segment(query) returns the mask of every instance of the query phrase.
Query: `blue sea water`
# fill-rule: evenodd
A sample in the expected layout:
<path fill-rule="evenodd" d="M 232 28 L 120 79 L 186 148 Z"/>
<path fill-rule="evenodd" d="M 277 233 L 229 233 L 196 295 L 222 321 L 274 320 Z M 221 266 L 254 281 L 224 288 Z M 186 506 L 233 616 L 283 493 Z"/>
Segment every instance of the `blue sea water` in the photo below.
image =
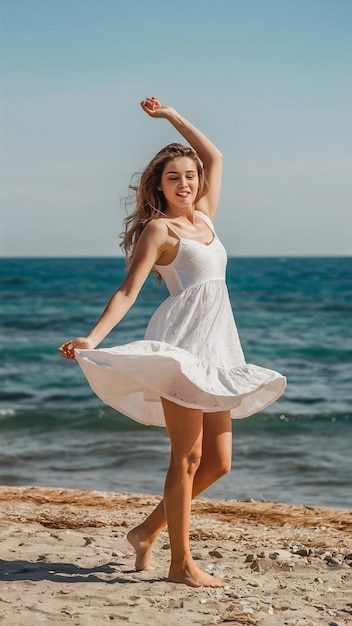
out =
<path fill-rule="evenodd" d="M 205 495 L 222 498 L 239 498 L 351 508 L 352 466 L 351 444 L 352 424 L 352 258 L 230 258 L 227 276 L 231 301 L 247 361 L 278 370 L 288 378 L 287 390 L 278 402 L 257 416 L 234 422 L 233 471 L 207 491 Z M 87 332 L 101 313 L 106 302 L 124 277 L 124 259 L 42 259 L 4 259 L 0 260 L 1 328 L 0 438 L 1 443 L 0 482 L 7 485 L 34 485 L 149 493 L 161 493 L 169 458 L 169 443 L 164 429 L 141 426 L 102 404 L 91 391 L 78 365 L 61 357 L 56 349 L 64 340 Z M 116 345 L 143 338 L 148 319 L 168 292 L 150 276 L 133 308 L 102 345 Z"/>

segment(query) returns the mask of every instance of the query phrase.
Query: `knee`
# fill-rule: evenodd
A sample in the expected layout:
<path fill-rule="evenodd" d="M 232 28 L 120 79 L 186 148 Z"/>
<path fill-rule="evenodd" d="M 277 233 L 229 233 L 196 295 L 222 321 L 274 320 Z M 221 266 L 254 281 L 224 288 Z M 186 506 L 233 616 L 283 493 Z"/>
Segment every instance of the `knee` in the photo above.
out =
<path fill-rule="evenodd" d="M 214 459 L 210 461 L 209 466 L 211 470 L 213 475 L 216 479 L 220 478 L 230 472 L 231 468 L 231 456 L 222 456 Z"/>
<path fill-rule="evenodd" d="M 184 474 L 187 474 L 193 476 L 199 468 L 201 461 L 201 451 L 195 450 L 189 451 L 189 453 L 178 458 L 173 457 L 171 464 L 172 464 L 175 469 Z"/>
<path fill-rule="evenodd" d="M 218 470 L 221 477 L 222 476 L 230 472 L 232 466 L 231 457 L 230 458 L 222 459 L 218 466 Z"/>
<path fill-rule="evenodd" d="M 201 451 L 192 451 L 187 457 L 185 460 L 185 464 L 186 468 L 188 474 L 195 474 L 199 467 L 201 463 Z"/>

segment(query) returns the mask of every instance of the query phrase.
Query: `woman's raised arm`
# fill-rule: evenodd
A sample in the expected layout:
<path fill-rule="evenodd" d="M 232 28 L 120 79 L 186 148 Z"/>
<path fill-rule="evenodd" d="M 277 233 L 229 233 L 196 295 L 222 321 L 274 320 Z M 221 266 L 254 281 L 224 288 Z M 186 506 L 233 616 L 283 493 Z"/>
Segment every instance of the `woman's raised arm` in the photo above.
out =
<path fill-rule="evenodd" d="M 159 101 L 153 97 L 145 100 L 141 102 L 141 107 L 150 117 L 167 119 L 172 125 L 191 146 L 197 153 L 203 164 L 206 176 L 207 190 L 205 194 L 197 203 L 197 209 L 202 211 L 207 214 L 212 218 L 215 212 L 220 194 L 222 169 L 222 154 L 218 149 L 206 136 L 171 107 L 166 105 L 161 105 Z"/>

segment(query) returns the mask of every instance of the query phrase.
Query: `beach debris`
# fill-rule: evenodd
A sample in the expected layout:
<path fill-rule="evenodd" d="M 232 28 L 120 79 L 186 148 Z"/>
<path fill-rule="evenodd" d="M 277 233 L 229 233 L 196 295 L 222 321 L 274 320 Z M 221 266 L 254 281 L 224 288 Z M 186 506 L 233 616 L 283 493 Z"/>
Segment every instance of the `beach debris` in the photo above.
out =
<path fill-rule="evenodd" d="M 237 593 L 230 591 L 232 592 L 226 592 L 225 595 L 229 598 L 235 599 L 239 599 L 240 597 Z"/>
<path fill-rule="evenodd" d="M 341 565 L 339 561 L 335 558 L 333 556 L 327 555 L 324 559 L 325 561 L 329 566 L 338 567 Z"/>
<path fill-rule="evenodd" d="M 257 554 L 253 553 L 251 554 L 247 554 L 244 563 L 250 563 L 250 569 L 257 572 L 264 572 L 270 569 L 275 569 L 285 571 L 291 571 L 295 564 L 292 554 L 286 550 L 278 550 L 270 552 L 265 552 L 263 551 Z"/>
<path fill-rule="evenodd" d="M 221 552 L 218 552 L 220 551 L 216 549 L 214 550 L 209 551 L 209 555 L 215 558 L 223 558 L 223 556 Z"/>
<path fill-rule="evenodd" d="M 71 617 L 71 613 L 65 608 L 62 608 L 60 612 L 62 613 L 60 614 L 69 615 L 67 616 Z"/>
<path fill-rule="evenodd" d="M 253 614 L 254 612 L 250 605 L 248 601 L 242 600 L 240 603 L 242 607 L 243 613 L 247 614 Z"/>
<path fill-rule="evenodd" d="M 261 558 L 257 558 L 252 561 L 252 562 L 250 566 L 250 569 L 255 572 L 262 573 L 274 568 L 274 563 L 269 559 Z"/>
<path fill-rule="evenodd" d="M 307 602 L 312 602 L 314 599 L 315 598 L 311 595 L 309 594 L 305 596 L 304 597 L 303 599 Z"/>
<path fill-rule="evenodd" d="M 92 537 L 84 537 L 85 544 L 83 545 L 86 546 L 92 544 L 94 540 L 93 539 Z"/>
<path fill-rule="evenodd" d="M 231 603 L 220 616 L 221 622 L 233 622 L 237 625 L 241 625 L 245 626 L 254 625 L 258 622 L 253 618 L 241 608 Z"/>
<path fill-rule="evenodd" d="M 306 557 L 311 555 L 313 550 L 303 547 L 295 550 L 293 550 L 293 554 L 303 557 Z"/>

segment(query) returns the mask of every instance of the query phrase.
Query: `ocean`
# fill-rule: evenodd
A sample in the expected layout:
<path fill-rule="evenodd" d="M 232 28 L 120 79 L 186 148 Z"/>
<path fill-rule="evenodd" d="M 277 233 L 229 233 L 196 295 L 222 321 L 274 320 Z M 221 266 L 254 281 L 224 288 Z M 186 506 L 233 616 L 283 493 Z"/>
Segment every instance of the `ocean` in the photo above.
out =
<path fill-rule="evenodd" d="M 352 258 L 229 258 L 227 278 L 233 310 L 247 361 L 278 370 L 288 378 L 286 393 L 263 413 L 233 423 L 233 467 L 230 473 L 205 492 L 204 497 L 243 499 L 348 508 L 352 506 L 352 331 Z M 0 260 L 0 283 L 1 297 L 0 482 L 9 486 L 29 485 L 157 494 L 161 493 L 169 459 L 169 445 L 165 429 L 141 426 L 104 405 L 92 392 L 78 365 L 61 357 L 57 348 L 66 339 L 85 334 L 99 317 L 107 301 L 124 277 L 123 258 L 17 259 Z M 142 339 L 148 319 L 167 294 L 165 286 L 159 286 L 152 275 L 147 281 L 134 307 L 101 345 L 114 345 Z"/>

